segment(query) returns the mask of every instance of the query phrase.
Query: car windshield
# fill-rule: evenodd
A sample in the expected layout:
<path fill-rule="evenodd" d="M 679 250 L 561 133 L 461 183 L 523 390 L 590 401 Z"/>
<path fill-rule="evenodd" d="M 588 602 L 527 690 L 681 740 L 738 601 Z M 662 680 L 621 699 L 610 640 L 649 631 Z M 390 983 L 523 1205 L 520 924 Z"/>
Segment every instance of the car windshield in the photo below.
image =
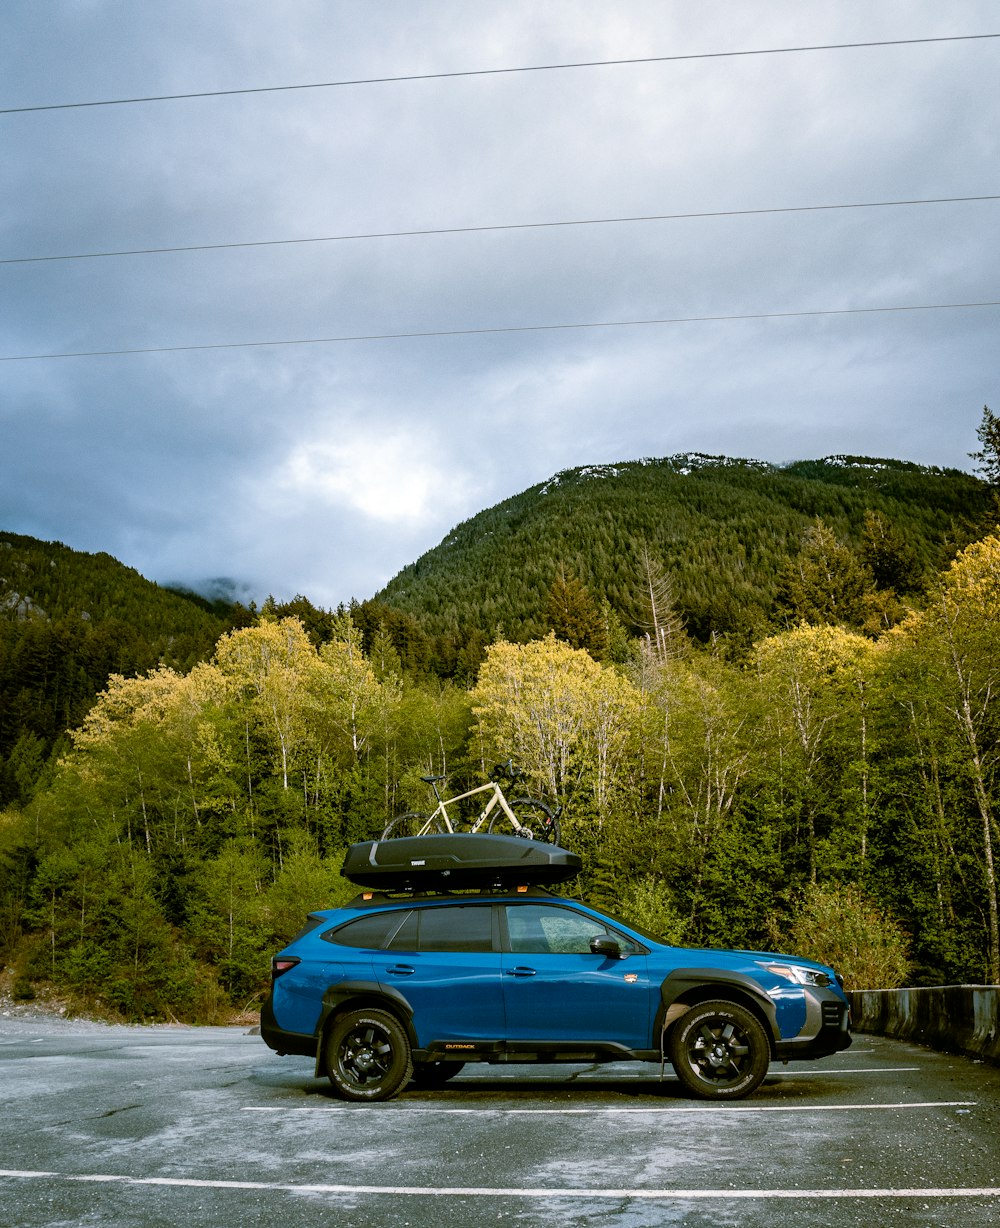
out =
<path fill-rule="evenodd" d="M 661 945 L 670 946 L 674 945 L 659 934 L 640 925 L 631 920 L 626 919 L 606 909 L 602 908 L 593 910 L 616 925 L 624 927 L 641 937 Z"/>

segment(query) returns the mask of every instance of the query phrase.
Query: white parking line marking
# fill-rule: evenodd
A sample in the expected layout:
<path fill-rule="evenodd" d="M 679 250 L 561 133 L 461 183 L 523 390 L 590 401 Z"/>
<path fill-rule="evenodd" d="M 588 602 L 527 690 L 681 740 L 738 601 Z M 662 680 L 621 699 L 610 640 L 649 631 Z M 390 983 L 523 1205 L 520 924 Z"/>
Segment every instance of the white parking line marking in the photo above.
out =
<path fill-rule="evenodd" d="M 864 1068 L 788 1071 L 770 1071 L 767 1078 L 811 1078 L 829 1076 L 868 1074 L 881 1076 L 890 1073 L 911 1073 L 920 1071 L 920 1067 L 899 1067 L 897 1068 Z"/>
<path fill-rule="evenodd" d="M 871 1068 L 814 1069 L 791 1071 L 771 1069 L 766 1078 L 813 1078 L 826 1076 L 855 1075 L 868 1075 L 879 1076 L 891 1073 L 912 1073 L 920 1071 L 921 1067 L 869 1067 Z M 649 1076 L 616 1074 L 612 1076 L 598 1071 L 588 1072 L 575 1076 L 572 1083 L 603 1082 L 613 1078 L 615 1082 L 626 1083 L 650 1083 Z M 467 1073 L 465 1082 L 497 1077 L 489 1074 L 480 1075 Z M 668 1072 L 667 1079 L 672 1078 Z"/>
<path fill-rule="evenodd" d="M 136 1177 L 113 1174 L 70 1174 L 51 1172 L 0 1170 L 0 1178 L 189 1188 L 331 1194 L 355 1197 L 366 1195 L 403 1196 L 494 1197 L 564 1199 L 629 1199 L 682 1201 L 705 1200 L 799 1200 L 830 1199 L 1000 1197 L 1000 1187 L 969 1187 L 790 1189 L 727 1189 L 557 1188 L 394 1186 L 268 1182 L 156 1177 Z"/>
<path fill-rule="evenodd" d="M 946 1101 L 942 1102 L 907 1102 L 822 1105 L 769 1105 L 740 1107 L 707 1105 L 700 1107 L 679 1105 L 675 1106 L 624 1109 L 620 1108 L 571 1107 L 561 1108 L 472 1108 L 399 1105 L 390 1111 L 411 1114 L 455 1114 L 506 1115 L 520 1114 L 539 1115 L 587 1115 L 644 1116 L 652 1114 L 695 1114 L 718 1113 L 737 1116 L 764 1113 L 793 1112 L 818 1112 L 977 1107 L 978 1102 L 966 1101 Z M 276 1105 L 272 1106 L 242 1106 L 240 1111 L 262 1113 L 349 1113 L 361 1111 L 371 1112 L 372 1105 L 354 1106 L 341 1105 L 301 1106 Z"/>

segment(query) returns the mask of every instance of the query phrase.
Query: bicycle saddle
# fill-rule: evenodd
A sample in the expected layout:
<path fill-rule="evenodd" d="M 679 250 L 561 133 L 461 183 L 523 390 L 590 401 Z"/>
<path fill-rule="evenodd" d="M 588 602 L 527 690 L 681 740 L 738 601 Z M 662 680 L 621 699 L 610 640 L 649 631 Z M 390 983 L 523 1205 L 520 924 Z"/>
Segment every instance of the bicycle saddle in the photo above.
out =
<path fill-rule="evenodd" d="M 445 780 L 446 776 L 442 775 L 434 776 L 427 775 L 420 778 L 424 783 L 433 784 Z"/>

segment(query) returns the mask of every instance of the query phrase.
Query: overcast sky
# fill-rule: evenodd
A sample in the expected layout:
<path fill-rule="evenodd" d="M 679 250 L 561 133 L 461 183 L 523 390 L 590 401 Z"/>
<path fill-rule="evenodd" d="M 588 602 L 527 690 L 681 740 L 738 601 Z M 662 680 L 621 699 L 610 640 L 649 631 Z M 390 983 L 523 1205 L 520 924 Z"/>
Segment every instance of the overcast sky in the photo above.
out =
<path fill-rule="evenodd" d="M 791 52 L 776 49 L 1000 33 L 1000 12 L 987 0 L 371 0 L 4 0 L 0 17 L 0 109 L 0 194 L 0 358 L 0 399 L 0 528 L 113 555 L 162 584 L 232 577 L 249 597 L 306 595 L 323 607 L 370 595 L 463 519 L 567 467 L 695 451 L 780 462 L 846 452 L 969 469 L 984 403 L 999 410 L 1000 307 L 888 311 L 1000 300 L 1000 200 L 894 206 L 881 203 L 1000 195 L 1000 38 Z M 194 92 L 217 96 L 41 110 L 23 109 Z M 63 260 L 24 259 L 170 247 L 204 250 Z M 648 57 L 659 62 L 508 72 L 485 71 Z M 142 349 L 153 353 L 21 359 L 25 356 Z M 729 216 L 609 222 L 601 220 L 709 212 Z M 366 238 L 337 237 L 448 229 L 466 233 Z"/>

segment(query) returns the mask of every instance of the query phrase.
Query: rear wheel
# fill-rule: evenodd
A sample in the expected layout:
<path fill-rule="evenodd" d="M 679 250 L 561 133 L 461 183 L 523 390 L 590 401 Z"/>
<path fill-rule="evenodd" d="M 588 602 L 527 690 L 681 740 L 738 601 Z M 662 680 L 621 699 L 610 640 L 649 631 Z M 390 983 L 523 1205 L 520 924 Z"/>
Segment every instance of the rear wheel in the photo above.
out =
<path fill-rule="evenodd" d="M 413 1068 L 410 1046 L 404 1029 L 395 1016 L 386 1011 L 371 1009 L 351 1012 L 336 1020 L 330 1030 L 325 1047 L 326 1070 L 333 1087 L 342 1098 L 352 1101 L 378 1101 L 391 1098 L 409 1081 Z"/>
<path fill-rule="evenodd" d="M 524 797 L 515 800 L 509 803 L 521 827 L 521 831 L 514 827 L 506 813 L 501 810 L 491 819 L 488 829 L 490 833 L 503 834 L 511 834 L 538 841 L 555 845 L 559 844 L 561 835 L 558 817 L 545 803 L 537 799 Z"/>
<path fill-rule="evenodd" d="M 770 1047 L 763 1026 L 751 1012 L 742 1006 L 724 1001 L 709 1001 L 691 1008 L 674 1026 L 669 1039 L 669 1056 L 677 1076 L 689 1091 L 704 1099 L 739 1099 L 750 1095 L 766 1076 L 770 1061 Z"/>
<path fill-rule="evenodd" d="M 421 834 L 439 834 L 443 829 L 438 819 L 428 815 L 415 812 L 409 812 L 395 818 L 388 823 L 382 834 L 382 840 L 402 837 L 415 836 Z"/>

